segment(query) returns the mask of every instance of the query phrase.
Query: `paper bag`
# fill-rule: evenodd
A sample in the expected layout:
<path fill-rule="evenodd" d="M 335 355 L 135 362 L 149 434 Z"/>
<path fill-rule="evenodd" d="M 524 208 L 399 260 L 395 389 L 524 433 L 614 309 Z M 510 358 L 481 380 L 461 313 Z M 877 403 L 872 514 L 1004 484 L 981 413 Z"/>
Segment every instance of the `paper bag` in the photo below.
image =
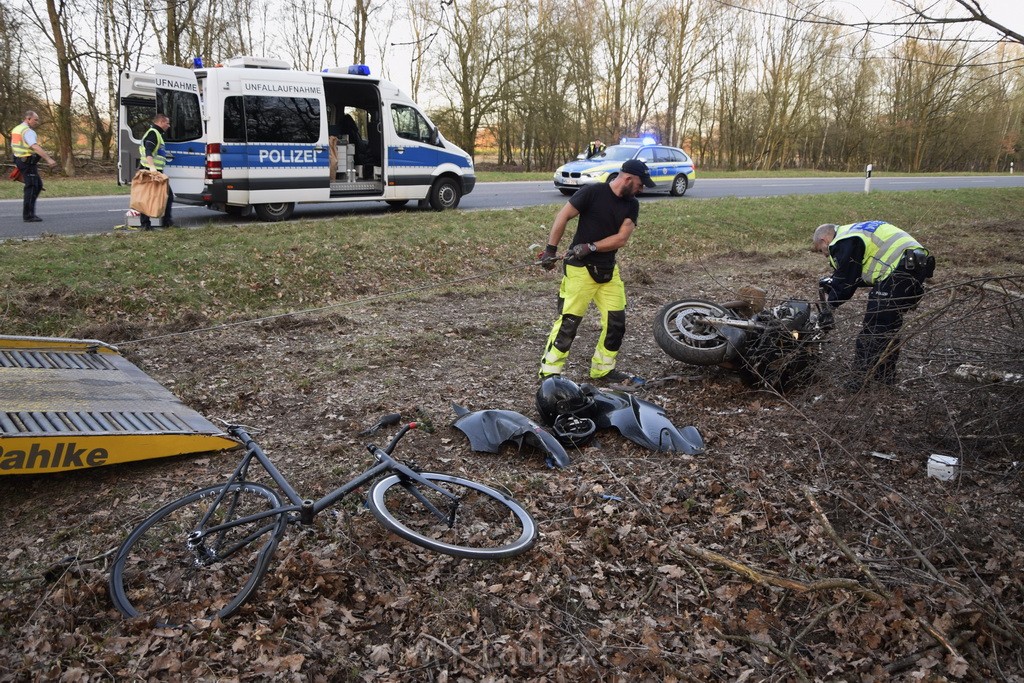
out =
<path fill-rule="evenodd" d="M 168 194 L 168 178 L 161 173 L 140 168 L 135 174 L 131 183 L 130 208 L 135 210 L 151 218 L 158 218 L 164 216 Z"/>
<path fill-rule="evenodd" d="M 329 173 L 330 181 L 333 182 L 336 177 L 339 164 L 338 151 L 337 152 L 338 140 L 337 136 L 329 136 Z"/>

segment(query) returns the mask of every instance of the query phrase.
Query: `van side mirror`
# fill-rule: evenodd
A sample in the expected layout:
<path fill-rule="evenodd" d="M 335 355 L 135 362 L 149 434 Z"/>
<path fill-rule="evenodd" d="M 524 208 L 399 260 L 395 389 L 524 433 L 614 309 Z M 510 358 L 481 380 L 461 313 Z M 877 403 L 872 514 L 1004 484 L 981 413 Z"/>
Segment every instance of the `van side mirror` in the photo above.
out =
<path fill-rule="evenodd" d="M 428 142 L 432 145 L 437 146 L 441 146 L 441 137 L 438 129 L 436 126 L 431 128 Z"/>

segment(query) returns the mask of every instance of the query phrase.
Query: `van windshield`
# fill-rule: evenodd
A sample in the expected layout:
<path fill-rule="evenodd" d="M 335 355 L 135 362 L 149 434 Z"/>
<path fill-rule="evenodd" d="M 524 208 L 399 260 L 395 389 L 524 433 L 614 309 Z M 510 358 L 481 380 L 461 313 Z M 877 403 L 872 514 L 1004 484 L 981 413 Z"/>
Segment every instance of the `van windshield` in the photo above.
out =
<path fill-rule="evenodd" d="M 157 97 L 156 111 L 167 115 L 170 120 L 170 128 L 163 135 L 166 142 L 182 142 L 194 140 L 201 138 L 203 134 L 201 109 L 198 94 L 172 90 L 157 89 L 156 93 Z"/>

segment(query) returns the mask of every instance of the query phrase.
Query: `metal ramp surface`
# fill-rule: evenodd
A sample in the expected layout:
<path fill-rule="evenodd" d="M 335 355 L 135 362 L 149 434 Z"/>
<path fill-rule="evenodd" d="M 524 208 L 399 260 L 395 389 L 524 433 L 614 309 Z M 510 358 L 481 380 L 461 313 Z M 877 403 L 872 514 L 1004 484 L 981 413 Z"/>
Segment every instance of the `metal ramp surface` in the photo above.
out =
<path fill-rule="evenodd" d="M 52 473 L 183 454 L 223 450 L 235 447 L 239 444 L 122 356 L 115 347 L 96 340 L 0 336 L 0 475 Z"/>

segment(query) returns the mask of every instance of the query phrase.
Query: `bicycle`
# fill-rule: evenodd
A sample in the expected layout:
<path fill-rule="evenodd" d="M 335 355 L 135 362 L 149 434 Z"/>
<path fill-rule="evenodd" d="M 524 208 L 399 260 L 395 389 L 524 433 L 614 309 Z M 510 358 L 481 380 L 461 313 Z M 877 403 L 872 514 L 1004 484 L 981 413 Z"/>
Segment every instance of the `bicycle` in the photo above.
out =
<path fill-rule="evenodd" d="M 289 524 L 311 525 L 317 514 L 334 505 L 356 489 L 372 482 L 365 501 L 377 521 L 395 534 L 428 549 L 461 558 L 498 559 L 518 555 L 533 547 L 538 530 L 530 514 L 517 502 L 494 488 L 457 476 L 416 470 L 391 456 L 398 442 L 412 429 L 430 427 L 419 421 L 403 425 L 383 449 L 372 443 L 366 445 L 377 463 L 318 500 L 303 499 L 241 425 L 228 426 L 227 430 L 247 451 L 227 482 L 204 488 L 159 508 L 134 529 L 118 548 L 109 577 L 109 593 L 116 608 L 127 618 L 152 617 L 161 625 L 180 625 L 202 619 L 227 618 L 247 602 L 256 591 Z M 276 490 L 247 478 L 254 459 L 285 494 L 289 504 L 283 504 Z"/>

